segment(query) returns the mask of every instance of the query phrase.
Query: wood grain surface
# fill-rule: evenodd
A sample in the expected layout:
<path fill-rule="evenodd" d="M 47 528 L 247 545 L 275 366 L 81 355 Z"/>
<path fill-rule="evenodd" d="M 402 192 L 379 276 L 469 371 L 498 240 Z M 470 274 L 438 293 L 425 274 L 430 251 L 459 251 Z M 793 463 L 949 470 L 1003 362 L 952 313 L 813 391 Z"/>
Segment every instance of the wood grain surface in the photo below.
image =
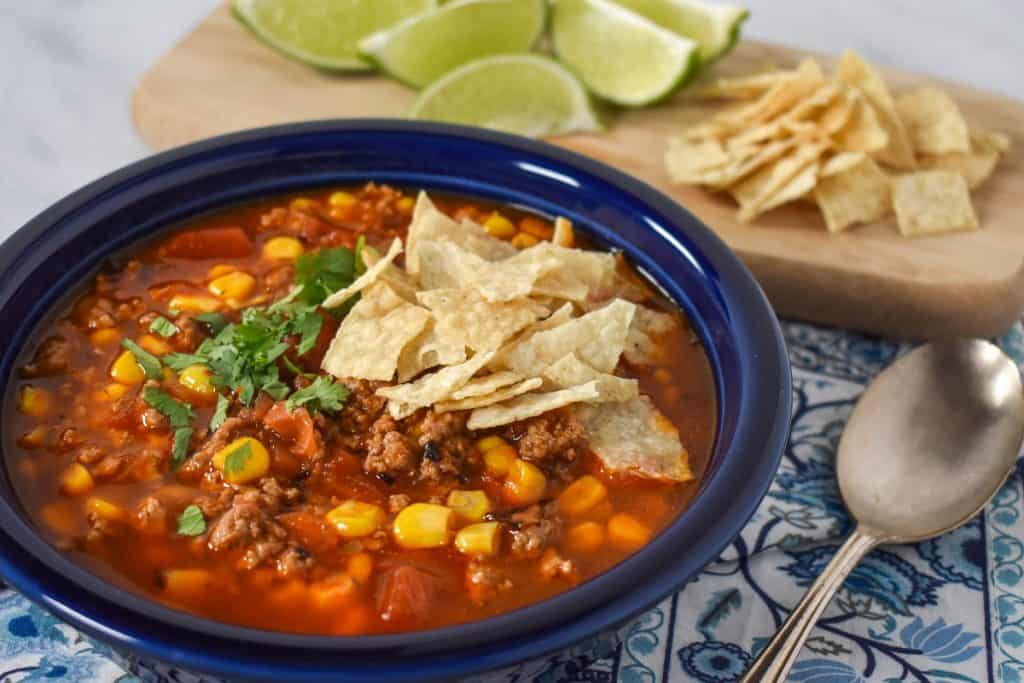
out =
<path fill-rule="evenodd" d="M 681 96 L 654 108 L 612 115 L 605 133 L 561 137 L 551 141 L 626 171 L 672 196 L 720 235 L 751 268 L 780 315 L 893 336 L 921 338 L 956 335 L 991 336 L 1008 329 L 1024 309 L 1024 104 L 960 85 L 942 84 L 958 102 L 970 124 L 1008 133 L 1013 145 L 992 178 L 973 194 L 982 230 L 906 240 L 898 235 L 893 220 L 853 229 L 840 235 L 828 235 L 816 208 L 807 204 L 782 207 L 747 225 L 736 220 L 732 200 L 696 188 L 671 185 L 662 163 L 667 138 L 710 112 L 705 105 Z M 149 70 L 138 85 L 133 101 L 134 121 L 145 142 L 157 151 L 218 134 L 266 125 L 324 118 L 401 117 L 416 95 L 401 85 L 376 76 L 345 77 L 323 73 L 285 58 L 259 42 L 221 6 Z M 747 40 L 712 69 L 713 76 L 741 73 L 770 64 L 789 67 L 808 53 Z M 924 82 L 923 78 L 894 69 L 883 69 L 895 92 Z M 834 58 L 821 56 L 823 64 L 830 66 Z"/>

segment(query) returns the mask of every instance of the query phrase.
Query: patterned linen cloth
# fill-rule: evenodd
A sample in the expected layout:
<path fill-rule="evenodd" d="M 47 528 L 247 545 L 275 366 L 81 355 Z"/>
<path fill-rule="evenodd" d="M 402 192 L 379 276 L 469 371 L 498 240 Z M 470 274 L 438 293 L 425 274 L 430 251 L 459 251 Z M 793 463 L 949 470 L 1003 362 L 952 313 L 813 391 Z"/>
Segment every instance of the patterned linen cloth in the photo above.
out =
<path fill-rule="evenodd" d="M 501 676 L 501 681 L 623 681 L 629 683 L 672 681 L 735 682 L 852 529 L 840 499 L 833 471 L 834 452 L 843 426 L 859 394 L 872 377 L 909 347 L 809 325 L 784 324 L 794 374 L 794 409 L 791 440 L 772 488 L 750 523 L 719 559 L 682 590 L 624 629 L 621 645 L 597 640 Z M 975 521 L 943 537 L 911 546 L 881 548 L 872 553 L 853 573 L 825 613 L 788 680 L 801 683 L 926 682 L 1024 681 L 1024 468 L 1019 466 L 997 497 Z M 107 652 L 8 589 L 0 597 L 0 681 L 135 681 L 114 663 Z M 1024 327 L 1019 325 L 998 341 L 1019 362 L 1024 362 Z"/>

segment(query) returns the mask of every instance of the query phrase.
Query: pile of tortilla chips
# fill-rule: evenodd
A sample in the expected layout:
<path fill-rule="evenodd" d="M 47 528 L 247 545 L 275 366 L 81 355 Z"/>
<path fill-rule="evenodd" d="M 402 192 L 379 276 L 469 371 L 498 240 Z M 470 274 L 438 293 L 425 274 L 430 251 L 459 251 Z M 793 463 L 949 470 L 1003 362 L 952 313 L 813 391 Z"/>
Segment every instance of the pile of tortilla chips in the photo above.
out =
<path fill-rule="evenodd" d="M 624 353 L 632 364 L 652 364 L 659 349 L 657 338 L 680 323 L 674 316 L 634 303 L 639 286 L 622 272 L 614 254 L 571 248 L 569 224 L 560 218 L 553 243 L 544 241 L 520 251 L 470 220 L 456 221 L 437 209 L 424 192 L 420 194 L 406 240 L 404 270 L 395 261 L 404 249 L 397 238 L 383 257 L 364 249 L 367 270 L 356 282 L 325 300 L 324 307 L 337 307 L 360 292 L 360 298 L 343 320 L 322 363 L 323 369 L 336 377 L 398 382 L 378 389 L 394 419 L 402 419 L 425 407 L 440 412 L 470 410 L 467 423 L 471 430 L 494 428 L 569 406 L 588 430 L 590 446 L 609 469 L 682 482 L 693 477 L 677 429 L 638 389 L 638 381 L 615 374 Z"/>
<path fill-rule="evenodd" d="M 794 69 L 718 81 L 701 92 L 709 98 L 736 100 L 737 104 L 672 140 L 666 155 L 666 168 L 674 181 L 729 191 L 739 204 L 738 218 L 746 221 L 787 202 L 806 199 L 818 204 L 829 232 L 838 233 L 853 225 L 878 221 L 894 211 L 901 234 L 907 236 L 976 229 L 978 225 L 969 192 L 987 179 L 1010 144 L 1006 135 L 969 128 L 954 101 L 943 91 L 929 85 L 893 98 L 880 75 L 854 52 L 845 52 L 831 78 L 810 58 Z"/>

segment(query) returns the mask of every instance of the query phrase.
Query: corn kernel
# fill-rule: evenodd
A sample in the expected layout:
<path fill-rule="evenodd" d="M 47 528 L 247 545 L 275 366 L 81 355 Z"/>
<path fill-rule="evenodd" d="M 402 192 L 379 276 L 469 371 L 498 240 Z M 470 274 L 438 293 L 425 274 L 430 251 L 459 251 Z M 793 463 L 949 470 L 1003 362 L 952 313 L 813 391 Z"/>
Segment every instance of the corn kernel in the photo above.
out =
<path fill-rule="evenodd" d="M 575 239 L 573 225 L 571 221 L 563 217 L 558 217 L 555 221 L 553 234 L 551 239 L 555 245 L 570 248 L 575 247 Z"/>
<path fill-rule="evenodd" d="M 261 442 L 251 437 L 242 437 L 230 443 L 215 454 L 213 458 L 213 465 L 223 473 L 224 480 L 232 484 L 243 484 L 260 479 L 268 472 L 270 463 L 269 454 Z"/>
<path fill-rule="evenodd" d="M 634 517 L 625 513 L 617 513 L 607 522 L 608 537 L 614 545 L 627 550 L 635 550 L 648 542 L 652 532 L 643 524 Z"/>
<path fill-rule="evenodd" d="M 347 573 L 358 583 L 364 584 L 368 582 L 372 574 L 374 563 L 372 556 L 365 552 L 360 551 L 350 556 L 347 565 Z"/>
<path fill-rule="evenodd" d="M 488 217 L 484 223 L 484 227 L 490 235 L 500 238 L 509 238 L 516 234 L 516 227 L 511 221 L 499 213 L 495 212 Z"/>
<path fill-rule="evenodd" d="M 79 533 L 80 519 L 79 512 L 70 506 L 70 501 L 64 500 L 57 500 L 43 506 L 40 510 L 40 517 L 47 526 L 56 533 L 69 538 Z"/>
<path fill-rule="evenodd" d="M 126 520 L 126 512 L 121 506 L 103 498 L 93 496 L 86 501 L 86 510 L 89 515 L 102 520 L 113 522 L 118 522 Z"/>
<path fill-rule="evenodd" d="M 144 369 L 139 365 L 134 354 L 128 350 L 124 350 L 115 360 L 111 367 L 110 372 L 111 377 L 116 381 L 123 384 L 129 385 L 141 383 L 146 377 Z"/>
<path fill-rule="evenodd" d="M 47 427 L 41 425 L 35 427 L 24 434 L 17 440 L 18 445 L 24 448 L 38 448 L 45 445 L 49 431 Z"/>
<path fill-rule="evenodd" d="M 236 271 L 237 267 L 230 264 L 218 264 L 211 267 L 208 272 L 209 278 L 214 279 Z"/>
<path fill-rule="evenodd" d="M 533 216 L 529 216 L 522 219 L 519 223 L 519 230 L 524 233 L 529 234 L 541 240 L 550 240 L 553 236 L 553 229 L 547 221 Z"/>
<path fill-rule="evenodd" d="M 463 491 L 459 490 L 454 490 L 449 493 L 446 504 L 451 508 L 460 519 L 470 522 L 480 522 L 490 510 L 490 502 L 485 492 L 480 490 Z"/>
<path fill-rule="evenodd" d="M 517 249 L 525 249 L 533 246 L 537 244 L 539 240 L 532 235 L 521 232 L 512 237 L 511 244 Z"/>
<path fill-rule="evenodd" d="M 51 401 L 51 397 L 49 392 L 43 389 L 29 385 L 25 385 L 20 388 L 18 403 L 18 409 L 20 413 L 34 417 L 40 417 L 46 415 L 50 409 Z"/>
<path fill-rule="evenodd" d="M 95 346 L 111 346 L 117 344 L 121 338 L 121 332 L 115 328 L 104 328 L 94 331 L 90 336 L 90 341 Z"/>
<path fill-rule="evenodd" d="M 214 582 L 212 573 L 204 569 L 170 569 L 164 571 L 162 576 L 165 596 L 179 602 L 189 603 L 206 599 L 211 593 Z"/>
<path fill-rule="evenodd" d="M 110 383 L 104 388 L 103 392 L 109 401 L 114 401 L 123 397 L 127 393 L 128 389 L 126 385 L 117 383 Z"/>
<path fill-rule="evenodd" d="M 492 435 L 477 440 L 476 447 L 481 453 L 484 453 L 500 446 L 508 446 L 507 441 L 500 436 Z"/>
<path fill-rule="evenodd" d="M 328 203 L 333 207 L 347 208 L 353 206 L 357 201 L 356 197 L 349 193 L 342 191 L 337 191 L 328 196 Z"/>
<path fill-rule="evenodd" d="M 386 516 L 382 508 L 376 505 L 354 500 L 348 500 L 337 506 L 326 514 L 326 519 L 339 534 L 347 538 L 357 538 L 371 534 L 386 523 Z"/>
<path fill-rule="evenodd" d="M 263 245 L 262 253 L 264 258 L 270 260 L 294 260 L 303 254 L 304 250 L 302 242 L 294 237 L 282 236 L 270 238 Z"/>
<path fill-rule="evenodd" d="M 603 483 L 591 475 L 584 475 L 568 486 L 558 497 L 558 508 L 560 512 L 569 515 L 579 515 L 587 512 L 592 509 L 607 497 L 607 490 Z"/>
<path fill-rule="evenodd" d="M 63 473 L 61 479 L 61 491 L 67 495 L 74 496 L 84 495 L 90 492 L 94 486 L 94 481 L 90 472 L 81 464 L 76 462 L 71 464 Z"/>
<path fill-rule="evenodd" d="M 490 556 L 497 553 L 500 536 L 500 524 L 496 522 L 484 522 L 466 526 L 457 533 L 455 539 L 455 547 L 464 554 L 479 556 Z"/>
<path fill-rule="evenodd" d="M 183 369 L 179 374 L 178 379 L 182 386 L 197 394 L 204 396 L 211 396 L 215 394 L 216 390 L 212 383 L 209 370 L 205 366 L 199 365 L 192 365 Z"/>
<path fill-rule="evenodd" d="M 164 340 L 152 335 L 148 334 L 142 336 L 138 342 L 141 347 L 152 354 L 159 355 L 169 354 L 173 351 L 172 347 Z"/>
<path fill-rule="evenodd" d="M 540 469 L 531 463 L 518 459 L 511 464 L 504 486 L 505 497 L 509 502 L 520 505 L 529 505 L 537 502 L 543 497 L 546 487 L 546 477 Z"/>
<path fill-rule="evenodd" d="M 403 509 L 396 517 L 393 524 L 393 532 L 396 542 L 403 547 L 413 549 L 445 547 L 448 543 L 453 511 L 445 506 L 423 503 L 415 503 Z"/>
<path fill-rule="evenodd" d="M 604 526 L 598 522 L 588 521 L 576 525 L 568 529 L 566 533 L 565 542 L 566 546 L 573 550 L 581 552 L 591 552 L 600 548 L 605 542 L 606 538 L 606 534 Z"/>
<path fill-rule="evenodd" d="M 399 212 L 406 214 L 411 214 L 415 206 L 415 200 L 411 197 L 401 197 L 396 203 L 396 207 Z"/>
<path fill-rule="evenodd" d="M 304 197 L 294 198 L 290 203 L 290 208 L 295 211 L 310 212 L 316 208 L 317 204 L 314 200 Z"/>
<path fill-rule="evenodd" d="M 176 294 L 170 300 L 168 306 L 171 309 L 191 313 L 205 313 L 216 312 L 222 308 L 221 302 L 217 299 L 208 296 L 185 294 Z"/>
<path fill-rule="evenodd" d="M 211 281 L 208 288 L 210 292 L 224 299 L 235 302 L 243 301 L 252 293 L 256 285 L 256 279 L 251 275 L 244 272 L 233 272 Z"/>

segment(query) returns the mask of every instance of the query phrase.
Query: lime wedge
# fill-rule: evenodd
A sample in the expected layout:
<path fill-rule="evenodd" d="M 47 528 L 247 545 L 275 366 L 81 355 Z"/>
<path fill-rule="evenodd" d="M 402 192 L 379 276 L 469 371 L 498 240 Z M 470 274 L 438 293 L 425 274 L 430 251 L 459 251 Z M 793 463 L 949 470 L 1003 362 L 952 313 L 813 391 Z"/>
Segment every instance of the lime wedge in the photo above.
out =
<path fill-rule="evenodd" d="M 701 60 L 706 64 L 726 54 L 737 42 L 742 22 L 748 18 L 749 12 L 744 8 L 727 5 L 713 5 L 693 0 L 614 0 L 619 4 L 680 35 L 699 42 Z"/>
<path fill-rule="evenodd" d="M 591 131 L 600 129 L 599 119 L 591 107 L 586 91 L 572 73 L 551 59 L 537 55 L 522 54 L 494 56 L 471 62 L 448 73 L 423 91 L 410 113 L 410 118 L 435 120 L 484 127 L 532 137 L 540 137 L 578 131 Z"/>
<path fill-rule="evenodd" d="M 259 37 L 272 47 L 302 62 L 324 69 L 366 71 L 372 66 L 359 57 L 357 47 L 360 40 L 375 32 L 393 25 L 414 14 L 436 7 L 437 0 L 233 0 L 232 7 L 237 17 Z"/>
<path fill-rule="evenodd" d="M 699 47 L 697 43 L 661 27 L 644 17 L 607 0 L 555 0 L 552 29 L 554 49 L 561 61 L 574 71 L 591 91 L 602 98 L 622 106 L 637 107 L 653 103 L 672 94 L 697 72 L 699 64 Z"/>
<path fill-rule="evenodd" d="M 458 0 L 443 5 L 438 9 L 414 16 L 392 27 L 373 34 L 360 43 L 360 54 L 394 77 L 414 87 L 424 87 L 458 66 L 478 58 L 499 54 L 528 52 L 537 42 L 545 30 L 547 5 L 545 0 Z"/>

